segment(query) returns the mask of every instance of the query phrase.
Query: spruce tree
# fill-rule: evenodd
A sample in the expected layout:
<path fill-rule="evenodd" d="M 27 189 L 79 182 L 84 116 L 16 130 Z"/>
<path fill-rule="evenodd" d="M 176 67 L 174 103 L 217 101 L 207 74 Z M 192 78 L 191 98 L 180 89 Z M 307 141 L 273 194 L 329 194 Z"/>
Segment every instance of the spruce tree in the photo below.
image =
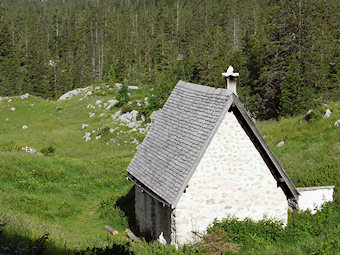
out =
<path fill-rule="evenodd" d="M 304 77 L 301 73 L 301 67 L 294 54 L 289 64 L 281 85 L 281 94 L 279 112 L 281 116 L 292 116 L 300 113 L 304 111 L 306 107 L 305 96 L 306 98 L 305 89 Z"/>

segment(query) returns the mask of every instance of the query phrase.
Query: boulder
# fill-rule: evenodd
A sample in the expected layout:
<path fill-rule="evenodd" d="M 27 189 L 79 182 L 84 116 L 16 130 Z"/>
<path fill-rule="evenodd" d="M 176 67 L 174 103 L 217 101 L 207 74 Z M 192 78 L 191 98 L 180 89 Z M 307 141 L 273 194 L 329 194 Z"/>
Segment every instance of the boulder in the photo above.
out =
<path fill-rule="evenodd" d="M 26 152 L 32 154 L 42 154 L 40 153 L 34 148 L 30 148 L 32 147 L 24 146 L 26 147 L 22 147 L 21 149 Z"/>
<path fill-rule="evenodd" d="M 29 94 L 27 93 L 25 94 L 20 96 L 21 99 L 23 100 L 29 97 Z"/>
<path fill-rule="evenodd" d="M 106 108 L 104 109 L 108 110 L 112 107 L 116 105 L 118 102 L 118 100 L 114 99 L 110 99 L 112 100 L 108 100 L 107 103 L 108 104 Z"/>
<path fill-rule="evenodd" d="M 133 110 L 133 111 L 125 113 L 119 116 L 120 121 L 127 125 L 130 128 L 132 128 L 139 125 L 141 122 L 136 119 L 138 115 L 139 112 L 135 110 Z"/>
<path fill-rule="evenodd" d="M 329 118 L 331 116 L 332 112 L 328 109 L 327 109 L 324 115 L 324 118 Z"/>
<path fill-rule="evenodd" d="M 91 134 L 90 132 L 86 132 L 84 136 L 83 137 L 85 140 L 86 143 L 87 141 L 91 140 L 91 136 L 90 138 Z"/>
<path fill-rule="evenodd" d="M 122 84 L 118 83 L 115 84 L 115 85 L 118 90 L 120 90 L 122 86 Z"/>
<path fill-rule="evenodd" d="M 77 95 L 84 91 L 88 89 L 90 87 L 85 87 L 87 88 L 79 88 L 72 90 L 68 92 L 67 92 L 61 96 L 60 96 L 58 100 L 65 100 Z"/>
<path fill-rule="evenodd" d="M 340 127 L 340 119 L 339 119 L 334 123 L 334 127 Z"/>
<path fill-rule="evenodd" d="M 282 139 L 276 146 L 279 147 L 283 147 L 285 143 L 284 142 Z"/>

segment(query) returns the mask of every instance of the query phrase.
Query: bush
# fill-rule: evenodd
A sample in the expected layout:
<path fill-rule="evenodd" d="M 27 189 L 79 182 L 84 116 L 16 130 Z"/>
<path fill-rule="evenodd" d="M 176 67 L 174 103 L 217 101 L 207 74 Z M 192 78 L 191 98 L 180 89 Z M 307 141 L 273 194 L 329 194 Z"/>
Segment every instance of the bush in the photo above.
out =
<path fill-rule="evenodd" d="M 48 146 L 46 146 L 40 151 L 43 155 L 48 156 L 52 155 L 54 154 L 56 150 L 54 146 L 50 145 Z"/>
<path fill-rule="evenodd" d="M 118 90 L 116 98 L 118 101 L 117 105 L 115 106 L 120 107 L 121 107 L 125 104 L 130 101 L 130 98 L 128 94 L 128 90 L 127 86 L 123 84 L 120 90 Z"/>

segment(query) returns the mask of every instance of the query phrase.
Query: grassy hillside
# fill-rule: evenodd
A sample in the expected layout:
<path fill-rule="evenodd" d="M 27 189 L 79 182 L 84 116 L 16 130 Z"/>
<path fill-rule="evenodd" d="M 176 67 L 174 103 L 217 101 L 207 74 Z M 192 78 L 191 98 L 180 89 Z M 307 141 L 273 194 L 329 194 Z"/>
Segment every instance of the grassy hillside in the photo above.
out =
<path fill-rule="evenodd" d="M 116 97 L 117 90 L 115 86 L 98 85 L 87 89 L 93 94 L 85 98 L 85 92 L 64 101 L 48 101 L 30 96 L 24 100 L 19 97 L 1 99 L 0 104 L 0 223 L 0 253 L 12 251 L 17 254 L 36 249 L 37 253 L 43 250 L 50 252 L 63 254 L 86 250 L 95 247 L 128 254 L 128 250 L 137 254 L 168 254 L 172 253 L 187 254 L 203 252 L 204 248 L 186 247 L 177 251 L 171 246 L 163 247 L 157 244 L 142 244 L 126 246 L 124 229 L 129 227 L 129 213 L 132 196 L 132 184 L 125 179 L 124 173 L 135 152 L 136 140 L 141 140 L 144 134 L 145 123 L 131 129 L 112 116 L 120 109 L 116 107 L 106 110 L 104 104 Z M 340 102 L 328 106 L 334 113 L 329 119 L 319 118 L 308 122 L 300 123 L 301 116 L 294 118 L 284 119 L 279 122 L 258 122 L 257 125 L 296 186 L 340 185 L 340 138 L 340 128 L 334 127 L 334 122 L 340 118 Z M 146 107 L 145 97 L 150 96 L 152 91 L 141 88 L 137 90 L 129 90 L 131 102 L 123 107 L 124 112 L 136 108 L 142 109 Z M 103 230 L 104 225 L 111 225 L 119 231 L 119 236 L 112 236 Z M 27 146 L 35 149 L 40 153 L 30 154 L 21 149 Z M 332 222 L 339 220 L 339 211 L 330 212 L 335 217 Z M 85 142 L 84 136 L 86 132 L 91 132 L 91 140 Z M 284 138 L 285 145 L 281 148 L 274 146 Z M 339 202 L 338 188 L 336 188 L 336 197 Z M 93 118 L 89 116 L 89 112 L 96 114 Z M 82 124 L 89 125 L 84 130 Z M 272 244 L 266 243 L 268 247 Z"/>

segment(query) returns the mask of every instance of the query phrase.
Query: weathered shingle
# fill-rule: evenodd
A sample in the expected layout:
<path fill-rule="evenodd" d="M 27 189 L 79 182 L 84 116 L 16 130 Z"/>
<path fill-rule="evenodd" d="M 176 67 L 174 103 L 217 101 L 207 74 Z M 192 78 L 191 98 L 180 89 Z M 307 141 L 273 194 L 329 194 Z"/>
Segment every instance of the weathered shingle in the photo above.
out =
<path fill-rule="evenodd" d="M 129 175 L 136 179 L 143 185 L 154 193 L 170 205 L 174 203 L 186 182 L 187 179 L 205 147 L 208 139 L 217 124 L 218 120 L 226 106 L 231 94 L 229 90 L 223 89 L 219 89 L 188 83 L 180 81 L 174 89 L 154 123 L 130 164 L 127 170 Z"/>

